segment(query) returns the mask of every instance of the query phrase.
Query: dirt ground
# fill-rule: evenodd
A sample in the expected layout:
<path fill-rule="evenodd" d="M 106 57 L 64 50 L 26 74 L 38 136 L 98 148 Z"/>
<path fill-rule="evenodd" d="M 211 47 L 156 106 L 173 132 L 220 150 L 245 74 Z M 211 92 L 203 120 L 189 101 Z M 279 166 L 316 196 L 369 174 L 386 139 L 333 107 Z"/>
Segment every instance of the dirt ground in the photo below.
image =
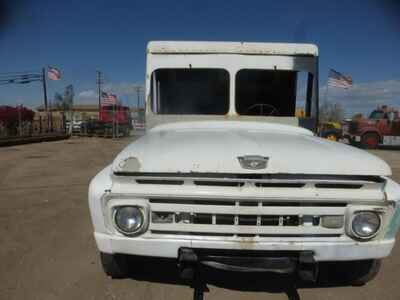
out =
<path fill-rule="evenodd" d="M 90 138 L 74 138 L 69 140 L 0 148 L 0 299 L 86 299 L 192 299 L 192 288 L 174 279 L 174 264 L 157 262 L 137 265 L 138 273 L 144 274 L 135 278 L 120 280 L 112 280 L 103 273 L 93 237 L 87 202 L 87 191 L 89 180 L 110 161 L 130 141 Z M 380 273 L 374 281 L 363 287 L 307 287 L 298 289 L 300 298 L 316 300 L 321 299 L 400 299 L 400 286 L 397 281 L 400 276 L 400 244 L 398 244 L 389 258 L 385 259 Z M 210 292 L 206 294 L 206 299 L 289 299 L 283 290 L 271 288 L 270 277 L 259 278 L 264 283 L 252 285 L 254 278 L 243 275 L 232 282 L 245 282 L 245 288 L 226 282 L 232 279 L 220 274 L 218 279 L 222 284 L 210 285 Z M 392 166 L 395 180 L 400 181 L 400 150 L 390 150 L 386 149 L 372 152 L 384 159 Z"/>

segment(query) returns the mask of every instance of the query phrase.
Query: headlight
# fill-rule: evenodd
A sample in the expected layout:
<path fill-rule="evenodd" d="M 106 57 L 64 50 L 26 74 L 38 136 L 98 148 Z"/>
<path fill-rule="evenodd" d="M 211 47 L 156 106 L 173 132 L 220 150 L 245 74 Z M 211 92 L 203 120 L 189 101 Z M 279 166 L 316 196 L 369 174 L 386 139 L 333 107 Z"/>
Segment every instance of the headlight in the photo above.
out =
<path fill-rule="evenodd" d="M 114 215 L 114 222 L 116 226 L 117 230 L 126 235 L 132 235 L 138 232 L 142 227 L 144 223 L 144 216 L 142 211 L 140 208 L 132 206 L 121 206 L 115 208 Z"/>
<path fill-rule="evenodd" d="M 380 217 L 377 213 L 370 211 L 363 211 L 354 214 L 352 221 L 352 230 L 355 236 L 362 239 L 367 239 L 371 238 L 376 235 L 380 227 L 381 222 Z"/>

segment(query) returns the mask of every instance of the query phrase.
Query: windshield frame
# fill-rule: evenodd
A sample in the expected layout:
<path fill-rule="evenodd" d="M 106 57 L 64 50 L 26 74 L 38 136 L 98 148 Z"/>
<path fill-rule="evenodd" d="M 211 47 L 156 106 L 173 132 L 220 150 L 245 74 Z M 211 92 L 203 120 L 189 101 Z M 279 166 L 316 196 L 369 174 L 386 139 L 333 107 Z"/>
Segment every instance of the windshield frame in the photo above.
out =
<path fill-rule="evenodd" d="M 268 122 L 284 124 L 295 126 L 301 126 L 315 130 L 317 125 L 319 105 L 318 104 L 318 63 L 319 57 L 311 55 L 278 55 L 215 53 L 201 53 L 191 54 L 175 53 L 161 54 L 147 53 L 146 81 L 146 127 L 149 128 L 166 123 L 187 121 L 206 120 L 245 120 L 261 122 Z M 230 75 L 230 99 L 229 112 L 225 115 L 161 115 L 153 113 L 151 106 L 151 94 L 152 76 L 153 71 L 160 68 L 201 68 L 224 69 L 228 71 Z M 294 117 L 254 116 L 240 116 L 236 113 L 235 106 L 235 81 L 236 73 L 242 69 L 253 69 L 305 71 L 312 74 L 313 81 L 312 90 L 307 91 L 312 93 L 312 106 L 306 107 L 306 117 Z M 298 125 L 306 119 L 307 125 Z"/>

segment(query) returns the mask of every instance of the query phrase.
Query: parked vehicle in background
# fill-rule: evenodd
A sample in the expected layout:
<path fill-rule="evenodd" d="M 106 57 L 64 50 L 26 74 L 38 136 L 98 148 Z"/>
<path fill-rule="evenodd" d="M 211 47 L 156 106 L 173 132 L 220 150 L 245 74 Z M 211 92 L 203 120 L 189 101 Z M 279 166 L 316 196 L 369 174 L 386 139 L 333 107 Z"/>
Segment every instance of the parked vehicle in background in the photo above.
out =
<path fill-rule="evenodd" d="M 67 121 L 66 124 L 66 129 L 67 133 L 78 134 L 82 133 L 82 127 L 84 122 L 81 120 L 74 120 L 71 122 L 72 121 Z M 72 124 L 72 129 L 70 128 L 71 126 Z"/>
<path fill-rule="evenodd" d="M 85 128 L 82 130 L 88 135 L 93 135 L 109 137 L 128 136 L 132 127 L 132 123 L 131 121 L 129 107 L 120 105 L 110 105 L 106 106 L 102 106 L 100 112 L 100 120 L 95 119 L 89 120 L 84 124 Z"/>
<path fill-rule="evenodd" d="M 322 137 L 333 141 L 337 141 L 342 138 L 342 126 L 340 123 L 336 122 L 323 122 L 319 124 L 319 135 Z"/>
<path fill-rule="evenodd" d="M 343 127 L 344 137 L 348 139 L 351 144 L 368 149 L 376 149 L 379 145 L 392 146 L 400 146 L 400 113 L 398 109 L 390 108 L 386 106 L 381 106 L 371 112 L 370 116 L 367 118 L 360 117 L 345 123 Z"/>
<path fill-rule="evenodd" d="M 326 262 L 334 262 L 334 267 L 348 283 L 361 285 L 372 279 L 378 272 L 381 258 L 390 255 L 400 223 L 400 186 L 391 179 L 391 169 L 384 161 L 365 151 L 315 136 L 318 116 L 318 47 L 308 44 L 195 42 L 150 42 L 147 51 L 146 96 L 146 134 L 130 144 L 90 182 L 89 204 L 97 245 L 105 272 L 115 278 L 129 275 L 127 259 L 132 254 L 137 260 L 142 256 L 161 257 L 175 259 L 184 278 L 200 281 L 199 265 L 240 272 L 270 272 L 282 274 L 296 274 L 303 280 L 318 280 L 318 267 Z M 297 87 L 300 72 L 305 72 L 306 101 Z M 297 117 L 295 113 L 298 103 L 305 103 L 304 117 Z"/>

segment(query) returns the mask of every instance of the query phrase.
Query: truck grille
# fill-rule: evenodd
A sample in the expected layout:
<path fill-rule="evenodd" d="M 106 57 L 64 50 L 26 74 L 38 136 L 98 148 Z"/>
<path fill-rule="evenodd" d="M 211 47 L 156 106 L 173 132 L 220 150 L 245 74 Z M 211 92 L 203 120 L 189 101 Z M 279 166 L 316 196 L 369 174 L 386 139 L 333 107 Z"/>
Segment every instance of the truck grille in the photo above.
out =
<path fill-rule="evenodd" d="M 125 186 L 130 192 L 130 197 L 149 200 L 150 219 L 148 235 L 150 237 L 198 239 L 226 236 L 232 241 L 246 236 L 258 240 L 276 241 L 284 237 L 289 241 L 298 237 L 320 238 L 336 237 L 345 238 L 344 218 L 348 204 L 364 202 L 374 203 L 384 199 L 382 188 L 385 180 L 376 176 L 325 175 L 311 174 L 256 174 L 200 173 L 118 173 L 117 176 L 128 176 L 113 186 L 123 192 Z M 324 216 L 336 216 L 340 219 L 337 228 L 322 227 Z M 135 193 L 131 192 L 131 183 L 135 183 Z"/>
<path fill-rule="evenodd" d="M 151 215 L 150 231 L 154 234 L 220 236 L 257 236 L 261 237 L 276 236 L 341 236 L 344 232 L 343 227 L 332 229 L 321 227 L 321 217 L 325 215 L 331 215 L 345 216 L 346 203 L 301 203 L 297 202 L 283 204 L 259 201 L 226 201 L 214 200 L 154 199 L 150 199 Z"/>

